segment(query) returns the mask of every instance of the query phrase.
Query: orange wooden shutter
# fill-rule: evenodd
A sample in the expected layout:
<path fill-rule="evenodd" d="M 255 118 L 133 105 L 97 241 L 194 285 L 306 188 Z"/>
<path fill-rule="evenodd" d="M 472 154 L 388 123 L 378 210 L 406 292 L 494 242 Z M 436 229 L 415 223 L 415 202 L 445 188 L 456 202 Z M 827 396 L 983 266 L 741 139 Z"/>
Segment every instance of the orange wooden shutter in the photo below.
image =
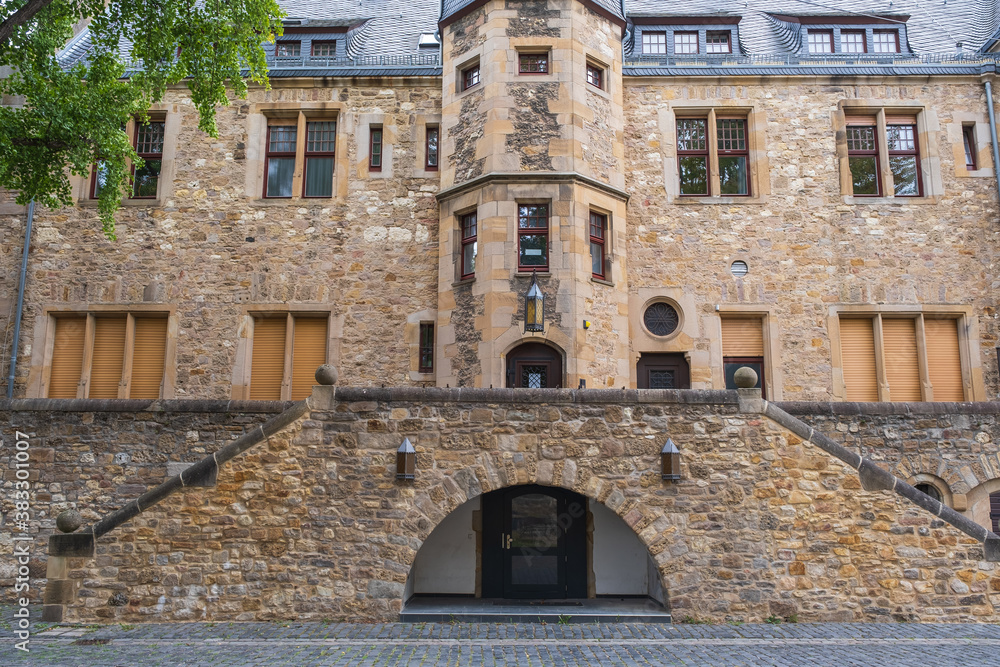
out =
<path fill-rule="evenodd" d="M 929 319 L 925 318 L 924 325 L 929 379 L 933 389 L 933 400 L 938 401 L 965 401 L 958 336 L 957 319 Z"/>
<path fill-rule="evenodd" d="M 86 325 L 86 316 L 57 317 L 56 323 L 48 393 L 48 398 L 76 398 L 81 374 Z"/>
<path fill-rule="evenodd" d="M 126 315 L 95 317 L 95 325 L 94 344 L 90 380 L 89 398 L 118 398 L 122 376 L 126 329 Z"/>
<path fill-rule="evenodd" d="M 876 373 L 874 337 L 872 320 L 868 318 L 859 319 L 840 319 L 840 326 L 843 372 L 846 389 L 846 398 L 851 401 L 878 401 L 878 389 Z"/>
<path fill-rule="evenodd" d="M 846 115 L 846 125 L 851 126 L 872 126 L 876 125 L 876 116 L 871 114 L 866 114 L 862 115 Z"/>
<path fill-rule="evenodd" d="M 291 400 L 300 400 L 310 395 L 315 382 L 315 372 L 318 367 L 326 362 L 327 334 L 327 318 L 314 318 L 296 317 L 294 323 L 294 329 Z"/>
<path fill-rule="evenodd" d="M 164 371 L 167 317 L 135 317 L 135 336 L 133 349 L 132 372 L 130 384 L 130 398 L 159 398 Z"/>
<path fill-rule="evenodd" d="M 916 119 L 915 115 L 909 114 L 886 114 L 886 125 L 916 125 Z"/>
<path fill-rule="evenodd" d="M 883 353 L 890 400 L 897 402 L 922 400 L 917 351 L 915 320 L 910 318 L 890 319 L 883 318 L 882 323 L 883 345 Z"/>
<path fill-rule="evenodd" d="M 722 319 L 722 349 L 724 357 L 764 357 L 762 326 L 761 318 L 751 317 L 727 317 Z"/>
<path fill-rule="evenodd" d="M 284 369 L 286 330 L 286 317 L 260 318 L 254 320 L 252 357 L 251 366 L 250 400 L 280 400 Z"/>

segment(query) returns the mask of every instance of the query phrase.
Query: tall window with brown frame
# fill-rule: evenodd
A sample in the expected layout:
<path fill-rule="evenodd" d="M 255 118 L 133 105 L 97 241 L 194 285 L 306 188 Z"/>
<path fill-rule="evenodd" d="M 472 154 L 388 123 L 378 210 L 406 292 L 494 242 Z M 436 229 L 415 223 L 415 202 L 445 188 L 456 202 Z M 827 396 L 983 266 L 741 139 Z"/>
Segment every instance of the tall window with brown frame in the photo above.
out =
<path fill-rule="evenodd" d="M 460 279 L 472 278 L 475 274 L 477 253 L 477 212 L 471 212 L 460 217 L 461 223 L 461 236 Z"/>
<path fill-rule="evenodd" d="M 679 182 L 679 191 L 681 196 L 706 196 L 710 194 L 709 183 L 709 147 L 707 133 L 707 118 L 678 118 L 677 123 L 677 151 Z"/>
<path fill-rule="evenodd" d="M 547 204 L 518 204 L 518 271 L 548 271 L 549 235 L 549 209 Z"/>
<path fill-rule="evenodd" d="M 606 279 L 607 258 L 606 255 L 606 239 L 608 231 L 608 227 L 607 223 L 608 219 L 607 215 L 591 211 L 590 213 L 589 226 L 590 244 L 592 264 L 592 277 L 599 279 Z"/>
<path fill-rule="evenodd" d="M 292 196 L 292 187 L 296 156 L 297 128 L 293 121 L 276 121 L 268 124 L 267 133 L 265 163 L 264 198 L 288 198 Z"/>

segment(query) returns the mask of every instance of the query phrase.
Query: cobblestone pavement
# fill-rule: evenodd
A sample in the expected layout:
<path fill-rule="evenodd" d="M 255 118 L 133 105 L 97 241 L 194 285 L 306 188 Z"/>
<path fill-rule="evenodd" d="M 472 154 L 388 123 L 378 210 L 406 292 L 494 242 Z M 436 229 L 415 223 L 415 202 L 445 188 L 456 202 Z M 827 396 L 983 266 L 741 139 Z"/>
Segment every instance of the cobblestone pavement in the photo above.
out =
<path fill-rule="evenodd" d="M 780 624 L 713 625 L 615 624 L 428 624 L 262 623 L 166 623 L 83 627 L 34 624 L 27 654 L 16 649 L 12 607 L 3 607 L 0 625 L 0 665 L 123 667 L 210 665 L 216 667 L 232 665 L 478 665 L 602 665 L 848 666 L 995 665 L 1000 661 L 1000 625 L 972 624 Z M 40 609 L 32 608 L 32 618 L 40 618 Z"/>

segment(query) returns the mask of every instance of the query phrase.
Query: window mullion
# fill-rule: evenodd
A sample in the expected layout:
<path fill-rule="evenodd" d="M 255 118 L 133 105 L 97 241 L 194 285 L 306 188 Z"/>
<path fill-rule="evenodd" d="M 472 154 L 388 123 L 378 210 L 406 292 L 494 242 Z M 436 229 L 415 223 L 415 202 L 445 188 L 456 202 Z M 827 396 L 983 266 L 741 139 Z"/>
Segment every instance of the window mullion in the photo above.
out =
<path fill-rule="evenodd" d="M 94 313 L 88 313 L 86 322 L 84 343 L 83 358 L 81 365 L 81 372 L 77 395 L 77 398 L 87 398 L 89 393 L 90 385 L 90 378 L 93 359 L 93 351 L 96 328 L 96 319 Z"/>
<path fill-rule="evenodd" d="M 933 389 L 930 379 L 927 356 L 926 342 L 923 313 L 920 313 L 915 319 L 915 329 L 918 360 L 918 370 L 921 386 L 921 396 L 923 401 L 933 401 Z"/>
<path fill-rule="evenodd" d="M 307 137 L 307 119 L 304 113 L 300 110 L 297 117 L 297 125 L 295 155 L 295 166 L 293 172 L 292 192 L 294 197 L 298 193 L 304 193 L 303 187 L 303 183 L 305 160 L 304 156 L 305 152 Z"/>
<path fill-rule="evenodd" d="M 873 319 L 873 339 L 875 351 L 876 371 L 876 377 L 878 388 L 878 395 L 879 401 L 890 401 L 889 387 L 886 370 L 883 340 L 882 321 L 881 315 L 876 315 Z"/>
<path fill-rule="evenodd" d="M 119 384 L 118 398 L 129 398 L 132 372 L 135 334 L 135 317 L 133 313 L 128 313 L 126 317 L 125 346 L 123 351 L 122 374 Z"/>
<path fill-rule="evenodd" d="M 877 167 L 881 184 L 880 195 L 885 196 L 895 192 L 895 186 L 889 163 L 887 130 L 885 109 L 878 109 L 876 116 L 876 128 L 877 140 L 878 162 Z"/>
<path fill-rule="evenodd" d="M 709 180 L 708 195 L 721 194 L 721 190 L 718 153 L 718 133 L 716 125 L 717 122 L 715 110 L 710 109 L 707 118 L 707 145 L 709 161 Z"/>
<path fill-rule="evenodd" d="M 294 346 L 294 325 L 295 319 L 291 313 L 286 314 L 286 331 L 284 355 L 284 366 L 281 387 L 281 400 L 291 400 L 291 392 Z"/>

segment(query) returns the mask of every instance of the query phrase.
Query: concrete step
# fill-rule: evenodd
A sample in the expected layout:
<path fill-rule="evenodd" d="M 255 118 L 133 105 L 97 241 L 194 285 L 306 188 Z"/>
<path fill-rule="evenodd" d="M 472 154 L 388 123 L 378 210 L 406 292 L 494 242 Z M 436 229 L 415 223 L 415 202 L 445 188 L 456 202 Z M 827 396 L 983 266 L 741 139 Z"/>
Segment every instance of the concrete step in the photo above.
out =
<path fill-rule="evenodd" d="M 400 614 L 400 622 L 522 623 L 671 623 L 671 613 L 657 602 L 648 598 L 603 598 L 572 600 L 515 600 L 436 596 L 421 596 L 412 598 L 405 603 Z"/>

